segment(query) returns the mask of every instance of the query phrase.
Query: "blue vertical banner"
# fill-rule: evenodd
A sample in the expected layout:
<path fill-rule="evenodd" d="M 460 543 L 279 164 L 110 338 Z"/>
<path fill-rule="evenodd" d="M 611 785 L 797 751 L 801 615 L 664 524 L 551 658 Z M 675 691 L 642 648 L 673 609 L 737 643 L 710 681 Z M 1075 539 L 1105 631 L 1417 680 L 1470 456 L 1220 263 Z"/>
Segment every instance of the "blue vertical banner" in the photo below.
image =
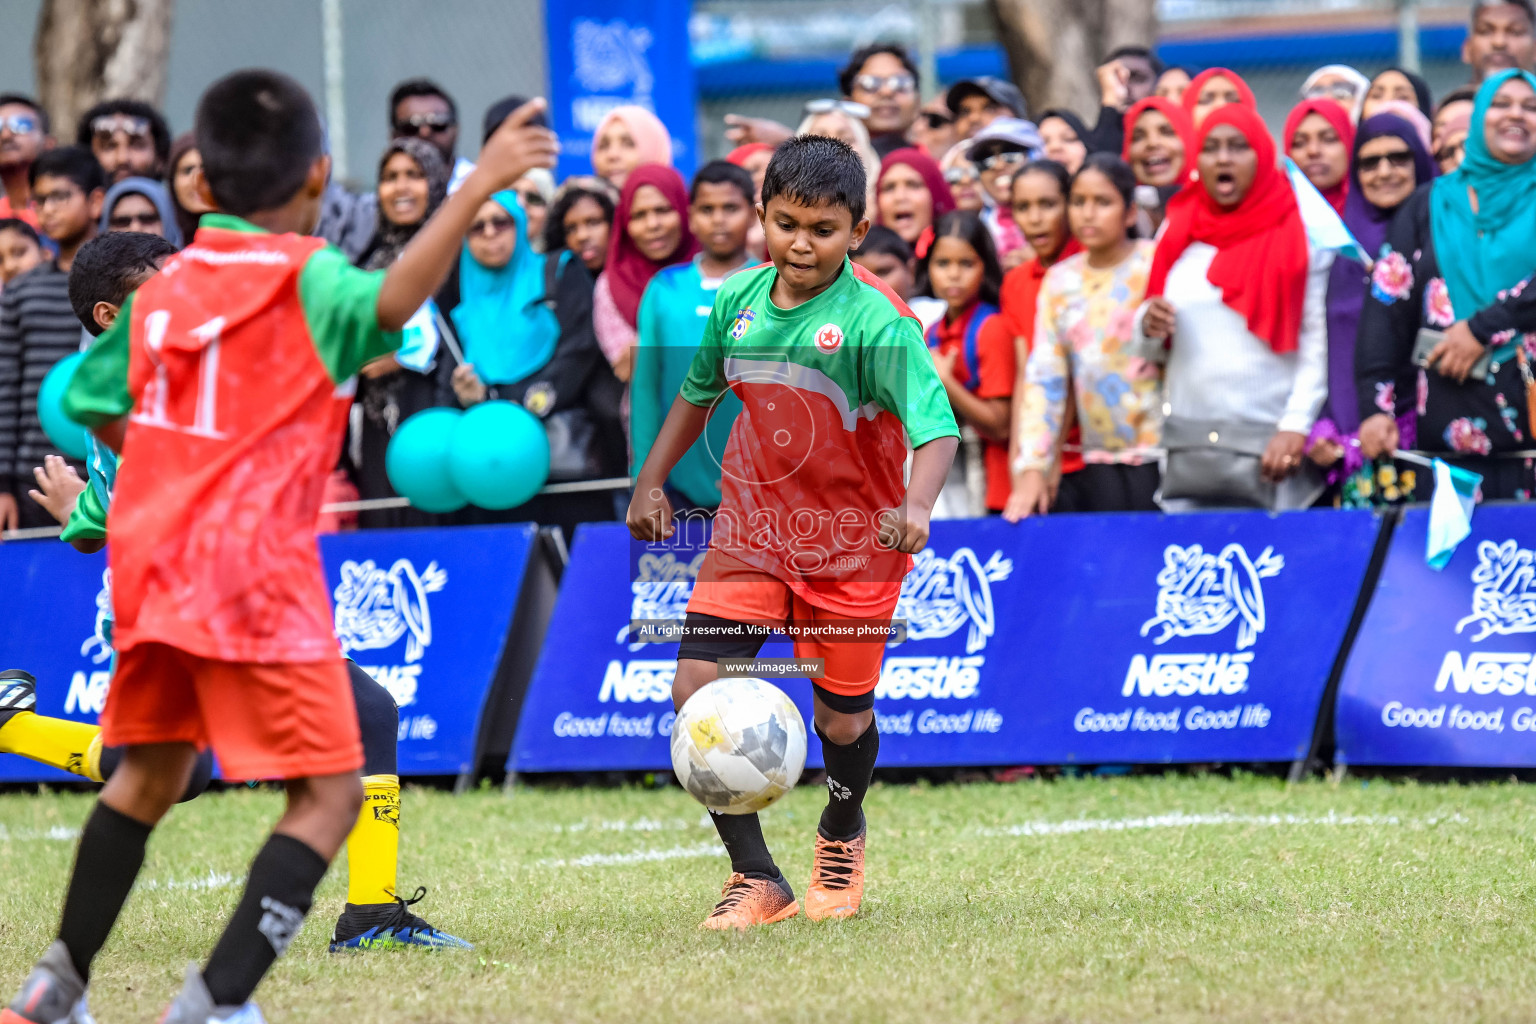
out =
<path fill-rule="evenodd" d="M 615 106 L 636 105 L 652 111 L 665 123 L 672 140 L 674 168 L 689 178 L 697 165 L 696 84 L 690 52 L 689 23 L 691 4 L 685 0 L 547 0 L 545 14 L 550 83 L 551 127 L 559 134 L 562 150 L 556 177 L 591 173 L 592 136 L 600 122 Z"/>
<path fill-rule="evenodd" d="M 1340 764 L 1490 767 L 1536 767 L 1536 510 L 1527 505 L 1479 505 L 1471 521 L 1472 531 L 1440 571 L 1425 564 L 1431 511 L 1422 507 L 1408 509 L 1393 538 L 1373 599 L 1352 649 L 1339 688 L 1336 719 L 1337 759 Z"/>

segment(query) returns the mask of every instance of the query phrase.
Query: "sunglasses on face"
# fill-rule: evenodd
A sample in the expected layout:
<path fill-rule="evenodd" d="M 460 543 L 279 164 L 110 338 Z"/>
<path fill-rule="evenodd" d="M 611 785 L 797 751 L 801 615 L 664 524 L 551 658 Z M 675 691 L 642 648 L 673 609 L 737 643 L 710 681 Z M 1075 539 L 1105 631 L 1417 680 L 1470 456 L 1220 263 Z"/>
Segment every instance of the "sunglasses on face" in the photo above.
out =
<path fill-rule="evenodd" d="M 987 157 L 980 162 L 980 167 L 985 170 L 992 171 L 1003 170 L 1021 165 L 1028 160 L 1027 154 L 1013 151 L 994 154 Z"/>
<path fill-rule="evenodd" d="M 40 122 L 34 115 L 15 114 L 0 119 L 0 131 L 8 131 L 14 135 L 29 135 L 39 130 Z"/>
<path fill-rule="evenodd" d="M 1329 98 L 1340 101 L 1352 101 L 1358 94 L 1357 87 L 1347 82 L 1340 81 L 1332 83 L 1315 85 L 1307 91 L 1304 97 L 1306 99 Z"/>
<path fill-rule="evenodd" d="M 483 235 L 495 237 L 515 227 L 515 221 L 508 217 L 494 217 L 484 220 L 476 220 L 471 224 L 469 232 L 470 236 Z"/>
<path fill-rule="evenodd" d="M 137 213 L 135 214 L 113 215 L 109 220 L 109 226 L 112 231 L 145 231 L 158 230 L 162 225 L 162 221 L 159 215 L 154 213 Z"/>
<path fill-rule="evenodd" d="M 402 119 L 398 119 L 393 123 L 397 135 L 416 135 L 424 127 L 434 133 L 439 133 L 453 127 L 456 123 L 454 117 L 445 113 L 418 113 Z"/>
<path fill-rule="evenodd" d="M 815 99 L 803 104 L 803 116 L 819 115 L 834 112 L 840 112 L 852 118 L 859 120 L 867 119 L 871 112 L 867 105 L 848 100 L 830 99 Z"/>
<path fill-rule="evenodd" d="M 1359 158 L 1358 165 L 1359 171 L 1363 174 L 1373 173 L 1381 167 L 1383 160 L 1393 168 L 1401 170 L 1411 167 L 1413 163 L 1413 155 L 1407 151 L 1399 151 L 1373 156 Z"/>
<path fill-rule="evenodd" d="M 915 87 L 915 78 L 911 75 L 904 72 L 887 76 L 880 76 L 869 74 L 861 74 L 855 77 L 853 81 L 855 86 L 862 91 L 876 93 L 886 90 L 899 94 L 912 92 Z"/>
<path fill-rule="evenodd" d="M 957 185 L 975 181 L 979 177 L 973 169 L 956 167 L 944 172 L 945 181 L 951 185 Z"/>
<path fill-rule="evenodd" d="M 541 208 L 547 206 L 547 202 L 541 193 L 531 190 L 524 192 L 520 191 L 517 193 L 522 204 L 526 208 L 539 207 Z"/>
<path fill-rule="evenodd" d="M 1434 153 L 1434 157 L 1437 163 L 1445 163 L 1458 158 L 1464 153 L 1464 142 L 1457 142 L 1443 147 L 1439 149 Z"/>

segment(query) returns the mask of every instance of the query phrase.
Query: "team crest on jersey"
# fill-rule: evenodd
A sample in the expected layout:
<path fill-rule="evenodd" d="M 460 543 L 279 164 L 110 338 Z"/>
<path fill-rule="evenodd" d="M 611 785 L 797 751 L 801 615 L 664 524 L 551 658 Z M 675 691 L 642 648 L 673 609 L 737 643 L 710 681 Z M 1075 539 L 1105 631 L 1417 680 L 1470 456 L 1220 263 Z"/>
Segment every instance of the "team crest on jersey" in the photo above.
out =
<path fill-rule="evenodd" d="M 738 310 L 729 335 L 735 340 L 741 340 L 755 318 L 755 314 L 749 307 Z"/>
<path fill-rule="evenodd" d="M 814 336 L 815 345 L 823 353 L 830 354 L 836 351 L 842 344 L 844 337 L 842 329 L 835 324 L 827 323 L 817 330 Z"/>

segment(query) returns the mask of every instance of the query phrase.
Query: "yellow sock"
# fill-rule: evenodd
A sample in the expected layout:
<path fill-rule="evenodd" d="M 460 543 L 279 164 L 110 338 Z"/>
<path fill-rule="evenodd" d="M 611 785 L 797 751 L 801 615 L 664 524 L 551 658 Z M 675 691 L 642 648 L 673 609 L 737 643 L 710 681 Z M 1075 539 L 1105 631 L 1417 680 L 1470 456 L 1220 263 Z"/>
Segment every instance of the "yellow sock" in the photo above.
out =
<path fill-rule="evenodd" d="M 379 904 L 393 901 L 396 891 L 399 837 L 400 785 L 397 775 L 364 776 L 365 799 L 357 822 L 347 840 L 349 876 L 347 902 L 353 904 Z"/>
<path fill-rule="evenodd" d="M 98 782 L 102 781 L 99 766 L 101 744 L 99 726 L 22 711 L 15 714 L 0 728 L 0 752 L 16 754 Z"/>

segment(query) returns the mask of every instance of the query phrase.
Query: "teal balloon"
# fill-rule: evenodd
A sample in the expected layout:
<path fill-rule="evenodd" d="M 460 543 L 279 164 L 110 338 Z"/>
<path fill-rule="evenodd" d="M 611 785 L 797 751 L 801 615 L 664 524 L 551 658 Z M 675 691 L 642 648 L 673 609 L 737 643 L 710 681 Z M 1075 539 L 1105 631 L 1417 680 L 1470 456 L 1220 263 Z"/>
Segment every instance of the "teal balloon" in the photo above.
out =
<path fill-rule="evenodd" d="M 56 448 L 75 460 L 84 461 L 88 455 L 87 433 L 84 427 L 65 416 L 63 398 L 76 369 L 83 357 L 83 353 L 76 353 L 62 359 L 51 368 L 44 378 L 38 396 L 38 415 L 45 433 Z"/>
<path fill-rule="evenodd" d="M 468 502 L 466 495 L 454 484 L 449 471 L 450 442 L 464 413 L 452 408 L 432 408 L 414 414 L 399 425 L 386 450 L 385 467 L 388 480 L 398 494 L 409 499 L 414 507 L 429 513 L 447 513 L 463 508 Z"/>
<path fill-rule="evenodd" d="M 487 510 L 505 510 L 524 504 L 543 488 L 549 475 L 550 453 L 547 433 L 541 421 L 519 405 L 505 401 L 485 401 L 466 411 L 454 430 L 449 460 L 450 474 L 454 485 L 476 505 Z"/>

